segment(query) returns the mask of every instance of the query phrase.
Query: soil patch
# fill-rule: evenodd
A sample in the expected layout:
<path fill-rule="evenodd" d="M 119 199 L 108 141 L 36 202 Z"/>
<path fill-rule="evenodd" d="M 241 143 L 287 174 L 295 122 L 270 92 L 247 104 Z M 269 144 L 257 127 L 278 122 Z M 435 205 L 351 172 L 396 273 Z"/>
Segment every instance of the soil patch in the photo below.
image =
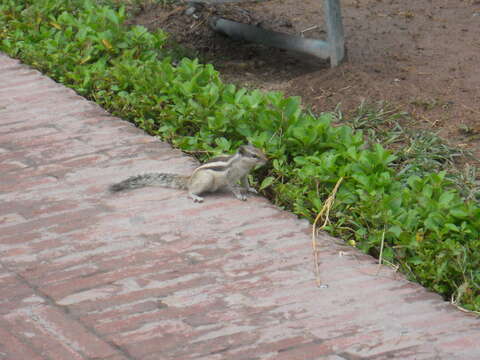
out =
<path fill-rule="evenodd" d="M 472 151 L 480 160 L 480 0 L 342 0 L 342 6 L 348 58 L 341 66 L 331 69 L 327 62 L 257 45 L 234 41 L 212 31 L 208 25 L 208 18 L 214 15 L 287 33 L 322 39 L 326 37 L 321 0 L 269 0 L 231 4 L 198 6 L 192 14 L 191 5 L 182 3 L 166 6 L 155 5 L 147 6 L 130 21 L 152 29 L 160 28 L 170 33 L 177 42 L 193 51 L 220 70 L 225 80 L 246 86 L 281 91 L 289 95 L 299 95 L 316 111 L 332 111 L 340 104 L 342 111 L 347 114 L 355 110 L 361 102 L 387 101 L 402 111 L 408 111 L 414 119 L 412 126 L 437 132 L 451 143 Z"/>

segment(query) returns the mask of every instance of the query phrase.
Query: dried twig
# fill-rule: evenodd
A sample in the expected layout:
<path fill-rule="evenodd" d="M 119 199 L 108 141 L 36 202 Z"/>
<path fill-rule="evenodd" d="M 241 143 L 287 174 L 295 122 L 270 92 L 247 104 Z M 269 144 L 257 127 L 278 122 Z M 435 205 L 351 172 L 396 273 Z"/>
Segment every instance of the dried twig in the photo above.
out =
<path fill-rule="evenodd" d="M 378 262 L 378 264 L 377 275 L 380 269 L 381 264 L 382 266 L 383 254 L 384 247 L 385 233 L 385 226 L 384 229 L 382 233 L 381 244 L 380 252 Z"/>
<path fill-rule="evenodd" d="M 458 309 L 463 312 L 471 314 L 478 316 L 480 316 L 480 312 L 478 311 L 469 310 L 464 308 L 459 305 L 458 304 L 458 297 L 456 300 L 454 294 L 452 294 L 451 298 L 450 303 Z"/>
<path fill-rule="evenodd" d="M 305 32 L 307 32 L 315 29 L 318 28 L 318 25 L 314 25 L 312 26 L 311 26 L 305 29 L 300 32 L 301 36 L 303 36 Z"/>
<path fill-rule="evenodd" d="M 206 22 L 207 20 L 205 17 L 204 19 L 195 24 L 192 25 L 189 31 L 189 33 L 191 33 L 197 28 Z"/>
<path fill-rule="evenodd" d="M 332 192 L 325 202 L 325 203 L 318 215 L 316 217 L 314 222 L 312 226 L 312 243 L 314 264 L 316 279 L 317 286 L 321 286 L 317 246 L 317 242 L 316 239 L 318 231 L 322 230 L 330 222 L 329 218 L 329 214 L 334 202 L 336 194 L 340 185 L 343 180 L 342 176 L 337 182 Z M 325 213 L 325 218 L 322 226 L 317 230 L 317 224 L 320 219 L 324 216 Z"/>

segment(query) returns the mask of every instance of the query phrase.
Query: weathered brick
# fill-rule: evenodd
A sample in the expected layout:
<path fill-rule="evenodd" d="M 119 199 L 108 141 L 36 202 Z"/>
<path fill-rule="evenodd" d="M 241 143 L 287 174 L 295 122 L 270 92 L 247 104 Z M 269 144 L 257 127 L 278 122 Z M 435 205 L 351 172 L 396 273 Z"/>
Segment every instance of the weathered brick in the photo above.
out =
<path fill-rule="evenodd" d="M 185 339 L 182 335 L 166 334 L 163 335 L 159 333 L 157 336 L 147 340 L 139 340 L 135 342 L 128 344 L 123 344 L 119 345 L 127 351 L 131 355 L 133 359 L 142 359 L 151 354 L 154 358 L 163 359 L 182 359 L 182 357 L 173 357 L 167 354 L 168 349 L 172 347 L 181 347 L 184 343 Z"/>
<path fill-rule="evenodd" d="M 20 223 L 25 221 L 26 220 L 23 216 L 18 213 L 5 213 L 7 214 L 0 215 L 0 229 L 1 227 L 1 226 L 12 225 Z"/>
<path fill-rule="evenodd" d="M 72 359 L 79 360 L 83 359 L 79 352 L 75 351 L 67 345 L 65 339 L 60 336 L 56 337 L 51 334 L 52 329 L 49 324 L 42 323 L 42 319 L 33 312 L 25 309 L 24 312 L 15 312 L 12 314 L 6 316 L 9 326 L 14 334 L 19 337 L 23 337 L 35 350 L 39 354 L 44 358 L 51 359 Z M 30 319 L 28 315 L 32 316 Z"/>
<path fill-rule="evenodd" d="M 51 85 L 47 83 L 41 84 L 37 81 L 31 81 L 31 82 L 20 86 L 16 81 L 14 87 L 11 83 L 0 89 L 0 96 L 5 99 L 11 102 L 15 102 L 21 104 L 30 104 L 30 109 L 35 102 L 51 100 L 60 94 L 64 92 L 62 88 L 57 86 L 54 84 Z"/>
<path fill-rule="evenodd" d="M 35 178 L 25 179 L 22 181 L 15 182 L 14 176 L 9 179 L 2 179 L 5 180 L 3 183 L 0 183 L 0 192 L 17 192 L 15 191 L 21 192 L 27 189 L 35 187 L 40 187 L 49 184 L 56 183 L 57 179 L 51 176 L 40 176 Z"/>
<path fill-rule="evenodd" d="M 131 360 L 131 357 L 130 357 L 126 355 L 117 354 L 119 355 L 115 355 L 102 359 L 105 360 Z M 156 360 L 162 360 L 164 359 L 160 357 Z"/>
<path fill-rule="evenodd" d="M 44 286 L 43 290 L 50 294 L 53 298 L 63 298 L 67 296 L 81 291 L 116 282 L 123 279 L 132 278 L 139 275 L 144 275 L 154 271 L 154 269 L 159 267 L 153 265 L 146 267 L 138 267 L 122 268 L 115 271 L 97 273 L 90 276 L 83 276 L 80 278 L 76 278 L 75 281 L 67 280 L 67 281 L 48 286 Z"/>
<path fill-rule="evenodd" d="M 2 162 L 0 165 L 0 173 L 6 173 L 12 171 L 23 169 L 29 165 L 26 165 L 26 164 L 19 161 L 13 160 L 9 160 Z"/>
<path fill-rule="evenodd" d="M 232 349 L 254 342 L 257 337 L 255 333 L 243 331 L 243 327 L 227 327 L 222 331 L 219 326 L 215 331 L 208 332 L 202 337 L 191 337 L 189 331 L 182 328 L 175 332 L 177 335 L 172 336 L 170 331 L 164 332 L 164 339 L 157 335 L 142 341 L 141 339 L 136 339 L 135 343 L 128 343 L 124 345 L 132 355 L 140 358 L 146 355 L 154 353 L 165 355 L 172 359 L 194 359 L 204 357 L 202 356 L 212 357 L 218 354 L 223 354 Z M 183 346 L 182 337 L 189 340 L 189 346 Z"/>
<path fill-rule="evenodd" d="M 6 245 L 17 244 L 24 244 L 37 239 L 41 238 L 41 233 L 31 232 L 26 233 L 12 234 L 10 236 L 6 236 L 1 238 L 0 243 L 6 247 Z M 3 229 L 0 229 L 0 234 L 2 230 Z"/>
<path fill-rule="evenodd" d="M 199 286 L 211 283 L 213 279 L 201 277 L 198 277 L 191 280 L 177 283 L 173 285 L 167 286 L 157 285 L 159 287 L 136 290 L 131 290 L 124 293 L 118 293 L 117 288 L 111 287 L 105 287 L 92 290 L 92 294 L 95 294 L 95 290 L 99 291 L 104 290 L 105 297 L 104 295 L 101 301 L 95 300 L 94 296 L 90 296 L 89 292 L 74 294 L 76 295 L 65 299 L 60 299 L 59 303 L 70 306 L 72 310 L 78 313 L 87 313 L 93 311 L 99 311 L 112 308 L 121 305 L 139 301 L 146 298 L 161 298 L 176 291 L 177 290 L 187 288 L 193 284 Z"/>
<path fill-rule="evenodd" d="M 294 345 L 289 348 L 282 349 L 278 351 L 274 358 L 280 360 L 311 360 L 320 359 L 334 353 L 333 352 L 332 349 L 327 345 L 323 343 L 319 340 L 318 342 L 316 341 L 306 344 L 302 344 Z"/>
<path fill-rule="evenodd" d="M 22 149 L 24 148 L 31 149 L 36 146 L 47 145 L 51 146 L 55 146 L 55 143 L 64 141 L 66 137 L 64 134 L 60 133 L 54 129 L 50 129 L 46 130 L 43 134 L 35 128 L 32 133 L 36 135 L 16 137 L 15 134 L 8 134 L 0 137 L 0 145 L 3 140 L 3 143 L 10 147 L 14 147 L 18 149 Z"/>
<path fill-rule="evenodd" d="M 25 88 L 34 87 L 38 87 L 38 80 L 42 79 L 41 75 L 37 73 L 29 77 L 20 78 L 12 78 L 8 82 L 5 78 L 0 85 L 0 91 L 2 91 L 6 90 L 7 94 L 9 90 L 14 89 L 20 87 Z"/>
<path fill-rule="evenodd" d="M 142 316 L 142 314 L 149 313 L 156 310 L 164 308 L 160 300 L 147 299 L 136 302 L 129 303 L 104 311 L 91 312 L 80 316 L 80 319 L 85 323 L 92 327 L 95 327 L 98 332 L 98 327 L 108 322 L 110 324 L 114 323 L 114 321 L 136 315 Z M 121 331 L 117 327 L 112 333 Z M 101 334 L 106 334 L 102 331 L 100 331 Z"/>
<path fill-rule="evenodd" d="M 44 358 L 35 352 L 35 350 L 30 346 L 26 344 L 18 338 L 14 336 L 6 330 L 4 322 L 0 321 L 0 359 L 11 360 L 20 360 L 24 359 L 33 360 L 44 360 Z"/>
<path fill-rule="evenodd" d="M 91 333 L 82 325 L 72 318 L 67 316 L 61 311 L 48 306 L 40 306 L 9 314 L 6 318 L 12 328 L 16 330 L 17 335 L 30 331 L 29 340 L 41 353 L 46 355 L 50 358 L 66 359 L 73 358 L 83 359 L 82 353 L 91 358 L 103 358 L 114 355 L 119 355 L 118 351 L 105 342 L 99 339 L 96 335 Z"/>
<path fill-rule="evenodd" d="M 60 224 L 66 224 L 77 219 L 94 221 L 93 217 L 101 213 L 103 211 L 98 208 L 87 208 L 83 209 L 77 209 L 74 211 L 52 215 L 33 219 L 24 223 L 16 225 L 6 226 L 2 228 L 2 232 L 0 234 L 0 239 L 7 238 L 19 233 L 34 232 L 42 229 L 46 229 L 57 226 Z M 37 185 L 42 183 L 40 181 Z"/>
<path fill-rule="evenodd" d="M 0 293 L 3 295 L 0 301 L 9 300 L 15 299 L 16 300 L 20 297 L 30 296 L 33 292 L 29 286 L 22 282 L 17 279 L 15 275 L 10 275 L 7 279 L 3 278 L 0 284 Z"/>

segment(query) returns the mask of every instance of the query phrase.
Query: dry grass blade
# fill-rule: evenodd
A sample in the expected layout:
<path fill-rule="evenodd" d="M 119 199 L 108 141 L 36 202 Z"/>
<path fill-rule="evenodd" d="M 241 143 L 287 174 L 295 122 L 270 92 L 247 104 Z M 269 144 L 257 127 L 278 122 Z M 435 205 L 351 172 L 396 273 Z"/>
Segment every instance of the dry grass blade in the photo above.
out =
<path fill-rule="evenodd" d="M 378 262 L 379 267 L 382 263 L 383 258 L 383 254 L 385 238 L 385 226 L 384 229 L 382 233 L 381 244 L 380 253 L 378 261 Z M 377 271 L 378 273 L 378 270 Z"/>
<path fill-rule="evenodd" d="M 329 222 L 329 217 L 330 211 L 333 205 L 338 189 L 340 185 L 343 180 L 343 177 L 340 177 L 335 186 L 318 215 L 316 217 L 314 222 L 312 226 L 312 242 L 314 265 L 317 286 L 321 285 L 318 256 L 317 245 L 316 239 L 318 231 L 322 230 Z M 323 225 L 317 230 L 317 224 L 324 215 L 325 213 L 325 217 Z"/>
<path fill-rule="evenodd" d="M 470 310 L 458 305 L 458 299 L 456 298 L 455 297 L 453 293 L 451 297 L 450 303 L 454 306 L 459 310 L 466 313 L 479 317 L 480 317 L 480 312 L 478 311 Z"/>

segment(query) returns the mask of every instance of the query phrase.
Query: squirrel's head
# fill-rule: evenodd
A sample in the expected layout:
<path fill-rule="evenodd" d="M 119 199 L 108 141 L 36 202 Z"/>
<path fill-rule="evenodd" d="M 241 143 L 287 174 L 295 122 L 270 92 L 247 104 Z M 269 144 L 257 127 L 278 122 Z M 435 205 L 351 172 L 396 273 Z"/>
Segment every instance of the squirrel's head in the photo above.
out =
<path fill-rule="evenodd" d="M 267 160 L 268 160 L 265 154 L 259 149 L 251 145 L 243 145 L 239 147 L 238 152 L 241 156 L 254 165 L 262 165 L 266 164 Z"/>

